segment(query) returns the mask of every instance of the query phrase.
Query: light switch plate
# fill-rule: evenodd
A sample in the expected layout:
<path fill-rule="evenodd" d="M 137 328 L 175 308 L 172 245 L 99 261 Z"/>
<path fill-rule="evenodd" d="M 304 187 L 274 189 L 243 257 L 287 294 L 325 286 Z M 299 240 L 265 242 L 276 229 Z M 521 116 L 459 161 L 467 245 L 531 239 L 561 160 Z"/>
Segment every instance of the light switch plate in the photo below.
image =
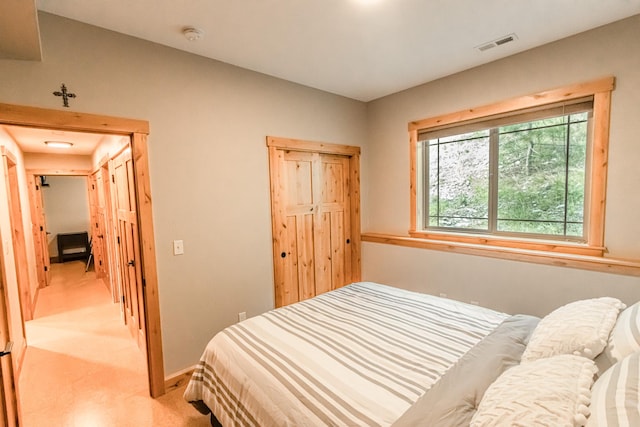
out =
<path fill-rule="evenodd" d="M 184 247 L 183 240 L 174 240 L 173 243 L 173 254 L 176 255 L 180 255 L 184 254 Z"/>

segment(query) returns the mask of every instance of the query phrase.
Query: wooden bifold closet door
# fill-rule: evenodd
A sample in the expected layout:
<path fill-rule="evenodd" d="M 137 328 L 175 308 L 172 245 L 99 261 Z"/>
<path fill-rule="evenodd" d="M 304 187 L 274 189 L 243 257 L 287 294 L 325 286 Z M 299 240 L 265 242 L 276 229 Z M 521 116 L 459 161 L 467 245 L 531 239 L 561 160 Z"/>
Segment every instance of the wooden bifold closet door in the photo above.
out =
<path fill-rule="evenodd" d="M 309 298 L 359 280 L 360 276 L 359 201 L 359 147 L 353 147 L 274 138 L 269 137 L 268 141 L 270 157 L 275 292 L 275 305 L 278 307 Z"/>

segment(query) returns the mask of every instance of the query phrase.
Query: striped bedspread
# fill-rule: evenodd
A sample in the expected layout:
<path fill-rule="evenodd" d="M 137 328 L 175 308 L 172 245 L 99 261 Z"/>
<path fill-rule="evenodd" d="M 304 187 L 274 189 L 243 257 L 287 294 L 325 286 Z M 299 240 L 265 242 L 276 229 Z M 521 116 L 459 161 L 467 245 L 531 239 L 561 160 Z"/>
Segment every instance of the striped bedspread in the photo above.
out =
<path fill-rule="evenodd" d="M 462 356 L 506 319 L 508 315 L 480 307 L 373 283 L 362 281 L 299 303 L 277 309 L 234 325 L 218 333 L 209 343 L 185 392 L 185 399 L 191 402 L 204 401 L 224 427 L 237 425 L 248 426 L 387 426 L 392 424 Z"/>

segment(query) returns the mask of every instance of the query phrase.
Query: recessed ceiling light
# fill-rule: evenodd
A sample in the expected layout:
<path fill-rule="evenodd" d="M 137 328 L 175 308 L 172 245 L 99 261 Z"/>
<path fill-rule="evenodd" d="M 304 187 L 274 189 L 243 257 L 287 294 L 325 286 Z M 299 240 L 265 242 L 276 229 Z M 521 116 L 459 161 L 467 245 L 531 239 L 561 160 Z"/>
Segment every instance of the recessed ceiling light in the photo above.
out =
<path fill-rule="evenodd" d="M 54 148 L 70 148 L 74 145 L 70 142 L 62 141 L 45 141 L 44 143 L 48 146 Z"/>
<path fill-rule="evenodd" d="M 191 41 L 195 41 L 199 40 L 204 36 L 204 32 L 201 30 L 197 28 L 193 27 L 185 27 L 182 31 L 183 34 L 187 40 Z"/>

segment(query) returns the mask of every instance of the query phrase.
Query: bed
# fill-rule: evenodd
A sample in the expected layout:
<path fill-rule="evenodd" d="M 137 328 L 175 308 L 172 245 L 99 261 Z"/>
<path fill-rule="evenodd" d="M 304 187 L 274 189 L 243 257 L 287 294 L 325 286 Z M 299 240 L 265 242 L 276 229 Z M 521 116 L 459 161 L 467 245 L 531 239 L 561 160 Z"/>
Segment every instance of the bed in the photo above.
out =
<path fill-rule="evenodd" d="M 579 426 L 596 427 L 640 425 L 640 302 L 627 308 L 617 298 L 601 297 L 567 303 L 541 319 L 524 315 L 510 315 L 474 305 L 369 282 L 360 282 L 254 317 L 224 329 L 210 340 L 184 393 L 184 398 L 203 414 L 210 414 L 213 426 L 447 426 Z"/>

